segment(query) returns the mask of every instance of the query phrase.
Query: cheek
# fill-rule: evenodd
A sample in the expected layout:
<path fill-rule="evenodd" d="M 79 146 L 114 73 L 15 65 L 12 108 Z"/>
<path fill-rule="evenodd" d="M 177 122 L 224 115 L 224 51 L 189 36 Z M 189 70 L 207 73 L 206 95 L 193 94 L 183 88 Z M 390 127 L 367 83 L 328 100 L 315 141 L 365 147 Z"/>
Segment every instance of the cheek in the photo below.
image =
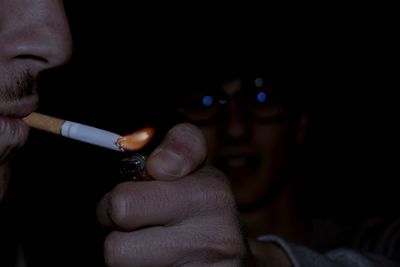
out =
<path fill-rule="evenodd" d="M 286 165 L 291 153 L 291 150 L 294 149 L 295 135 L 290 129 L 288 125 L 262 125 L 254 127 L 254 131 L 253 142 L 258 148 L 262 156 L 263 160 L 263 165 L 267 168 L 279 169 Z"/>
<path fill-rule="evenodd" d="M 0 165 L 0 200 L 2 200 L 6 192 L 8 184 L 9 176 L 9 166 L 7 165 Z"/>
<path fill-rule="evenodd" d="M 270 125 L 255 125 L 253 133 L 253 141 L 258 145 L 266 149 L 274 151 L 278 149 L 285 148 L 290 144 L 293 143 L 295 135 L 290 131 L 291 128 L 286 124 L 272 124 Z"/>

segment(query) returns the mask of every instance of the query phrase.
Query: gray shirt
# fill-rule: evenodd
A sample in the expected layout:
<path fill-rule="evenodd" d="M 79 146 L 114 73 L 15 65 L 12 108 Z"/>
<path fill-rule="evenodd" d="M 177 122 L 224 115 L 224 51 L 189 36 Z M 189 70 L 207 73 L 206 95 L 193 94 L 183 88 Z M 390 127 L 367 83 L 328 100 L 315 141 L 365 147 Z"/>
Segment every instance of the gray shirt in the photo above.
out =
<path fill-rule="evenodd" d="M 294 267 L 400 267 L 400 264 L 394 262 L 385 258 L 382 256 L 370 253 L 366 253 L 346 248 L 340 248 L 329 251 L 325 253 L 319 253 L 309 248 L 289 243 L 274 235 L 259 236 L 260 241 L 275 243 L 283 249 L 289 257 Z"/>

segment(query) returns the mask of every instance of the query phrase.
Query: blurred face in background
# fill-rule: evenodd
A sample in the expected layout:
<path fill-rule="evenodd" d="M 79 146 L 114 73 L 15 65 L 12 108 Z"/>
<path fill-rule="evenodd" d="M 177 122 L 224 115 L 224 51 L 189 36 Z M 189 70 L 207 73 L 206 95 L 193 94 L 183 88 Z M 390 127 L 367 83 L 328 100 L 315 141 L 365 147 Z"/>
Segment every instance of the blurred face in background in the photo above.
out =
<path fill-rule="evenodd" d="M 188 89 L 180 111 L 186 119 L 200 127 L 205 135 L 208 143 L 209 159 L 213 164 L 224 172 L 230 180 L 239 207 L 243 210 L 254 208 L 263 203 L 270 201 L 286 182 L 290 165 L 295 156 L 297 145 L 303 141 L 304 125 L 301 112 L 294 105 L 295 100 L 288 90 L 278 87 L 259 75 L 249 75 L 241 77 L 232 78 L 212 84 L 197 85 Z"/>

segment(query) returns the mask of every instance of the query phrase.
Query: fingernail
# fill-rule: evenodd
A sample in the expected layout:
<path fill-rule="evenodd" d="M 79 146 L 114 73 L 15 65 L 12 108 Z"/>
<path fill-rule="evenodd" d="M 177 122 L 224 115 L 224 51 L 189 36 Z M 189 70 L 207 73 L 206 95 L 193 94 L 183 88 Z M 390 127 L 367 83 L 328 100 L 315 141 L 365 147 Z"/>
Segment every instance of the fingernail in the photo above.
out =
<path fill-rule="evenodd" d="M 184 158 L 180 155 L 176 153 L 169 150 L 164 149 L 160 149 L 154 153 L 154 156 L 153 160 L 155 160 L 158 168 L 160 172 L 166 175 L 171 176 L 179 177 L 184 172 L 185 166 L 185 162 Z"/>

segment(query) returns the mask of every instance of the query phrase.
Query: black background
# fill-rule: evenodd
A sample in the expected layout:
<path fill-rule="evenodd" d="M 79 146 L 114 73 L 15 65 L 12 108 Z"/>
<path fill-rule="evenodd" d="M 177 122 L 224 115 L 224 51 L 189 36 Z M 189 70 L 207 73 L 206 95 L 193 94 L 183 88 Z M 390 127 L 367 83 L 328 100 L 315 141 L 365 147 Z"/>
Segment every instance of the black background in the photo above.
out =
<path fill-rule="evenodd" d="M 121 133 L 127 133 L 146 125 L 156 125 L 160 136 L 174 121 L 173 112 L 177 93 L 182 89 L 178 84 L 179 77 L 189 77 L 194 73 L 202 72 L 206 74 L 236 65 L 252 67 L 270 65 L 306 88 L 310 103 L 311 113 L 309 140 L 311 175 L 304 178 L 305 197 L 312 213 L 317 216 L 349 216 L 396 215 L 397 190 L 394 185 L 398 175 L 398 137 L 396 130 L 398 107 L 396 95 L 397 87 L 393 42 L 390 30 L 378 26 L 368 17 L 355 19 L 352 12 L 344 23 L 334 15 L 327 18 L 323 15 L 304 21 L 288 21 L 283 18 L 273 23 L 261 20 L 253 25 L 242 24 L 239 16 L 222 25 L 206 24 L 207 20 L 199 15 L 193 24 L 188 24 L 187 19 L 141 7 L 131 7 L 127 4 L 116 4 L 85 1 L 85 4 L 70 1 L 66 3 L 74 39 L 75 51 L 71 62 L 61 68 L 45 73 L 40 82 L 40 111 L 52 115 Z M 11 240 L 21 240 L 25 246 L 27 257 L 32 266 L 102 266 L 102 242 L 104 234 L 96 222 L 95 209 L 100 197 L 115 185 L 119 161 L 122 156 L 118 153 L 32 130 L 30 140 L 18 157 L 8 198 L 3 206 L 9 217 L 2 221 L 12 229 L 5 234 Z"/>

